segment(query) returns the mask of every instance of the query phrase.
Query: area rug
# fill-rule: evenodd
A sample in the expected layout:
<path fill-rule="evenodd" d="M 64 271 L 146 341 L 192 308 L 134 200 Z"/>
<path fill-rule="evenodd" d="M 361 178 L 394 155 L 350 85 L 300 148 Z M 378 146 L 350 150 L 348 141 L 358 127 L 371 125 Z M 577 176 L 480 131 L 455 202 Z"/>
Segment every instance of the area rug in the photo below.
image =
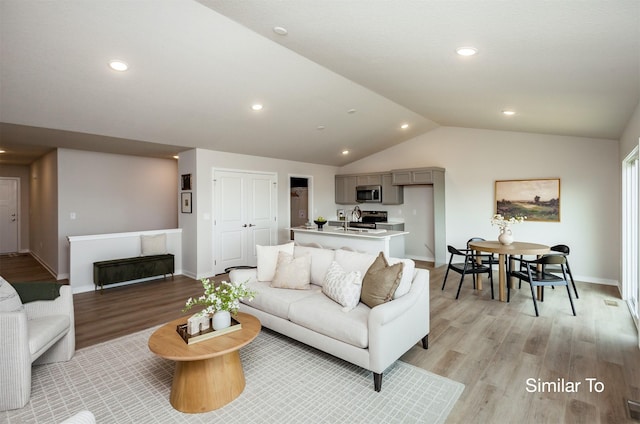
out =
<path fill-rule="evenodd" d="M 223 422 L 243 424 L 248 423 L 443 423 L 463 390 L 464 385 L 397 360 L 384 374 L 381 392 L 374 392 L 372 373 L 264 328 L 256 339 L 241 350 L 241 359 L 245 370 L 246 388 L 239 397 L 221 409 L 203 414 L 184 414 L 173 409 L 168 401 L 175 363 L 158 357 L 149 351 L 147 343 L 154 328 L 79 350 L 70 362 L 37 366 L 33 368 L 31 401 L 21 410 L 0 412 L 0 423 L 58 423 L 81 410 L 91 410 L 99 423 L 204 423 Z"/>

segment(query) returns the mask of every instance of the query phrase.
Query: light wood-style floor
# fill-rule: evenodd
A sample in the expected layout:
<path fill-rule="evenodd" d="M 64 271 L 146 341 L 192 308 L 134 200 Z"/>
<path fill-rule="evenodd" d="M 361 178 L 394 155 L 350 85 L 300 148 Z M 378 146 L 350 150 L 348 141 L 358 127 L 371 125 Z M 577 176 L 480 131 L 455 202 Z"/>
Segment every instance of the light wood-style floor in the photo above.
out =
<path fill-rule="evenodd" d="M 572 316 L 565 288 L 545 290 L 545 303 L 540 305 L 540 317 L 535 317 L 528 286 L 512 291 L 512 300 L 509 304 L 491 300 L 488 285 L 482 292 L 474 291 L 470 280 L 464 282 L 459 301 L 454 299 L 460 275 L 451 274 L 444 291 L 440 290 L 445 267 L 431 268 L 431 328 L 428 351 L 418 344 L 403 356 L 401 360 L 462 383 L 466 386 L 447 423 L 638 423 L 628 417 L 626 399 L 640 399 L 640 355 L 637 332 L 627 307 L 620 298 L 616 287 L 578 283 L 580 299 L 575 300 L 578 317 Z M 177 275 L 174 280 L 159 280 L 95 292 L 74 295 L 78 349 L 83 347 L 166 322 L 179 316 L 186 299 L 201 292 L 200 282 Z M 560 378 L 567 382 L 580 382 L 577 391 L 543 392 L 527 391 L 549 382 L 557 384 Z M 23 264 L 15 273 L 11 263 L 14 258 L 0 257 L 0 273 L 10 282 L 17 273 L 19 281 L 27 281 Z M 39 265 L 31 259 L 32 275 L 42 275 Z M 215 278 L 223 281 L 228 276 L 222 275 Z"/>

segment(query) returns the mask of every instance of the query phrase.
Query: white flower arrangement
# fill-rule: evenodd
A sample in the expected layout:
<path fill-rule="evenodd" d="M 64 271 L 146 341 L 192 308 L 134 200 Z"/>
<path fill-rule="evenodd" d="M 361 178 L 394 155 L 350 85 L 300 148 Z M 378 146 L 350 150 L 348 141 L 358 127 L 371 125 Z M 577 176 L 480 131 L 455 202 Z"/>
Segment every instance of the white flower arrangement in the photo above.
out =
<path fill-rule="evenodd" d="M 186 303 L 183 312 L 186 312 L 194 306 L 199 305 L 206 306 L 203 310 L 197 313 L 196 316 L 202 316 L 212 314 L 217 311 L 228 311 L 233 315 L 237 314 L 240 304 L 240 300 L 245 298 L 250 301 L 255 298 L 256 293 L 248 289 L 245 282 L 240 283 L 223 281 L 218 285 L 208 279 L 201 279 L 204 290 L 204 294 L 197 298 L 189 298 Z"/>
<path fill-rule="evenodd" d="M 528 218 L 525 216 L 517 216 L 506 219 L 505 217 L 500 214 L 495 214 L 491 219 L 492 226 L 497 226 L 503 229 L 508 227 L 511 225 L 524 222 Z"/>

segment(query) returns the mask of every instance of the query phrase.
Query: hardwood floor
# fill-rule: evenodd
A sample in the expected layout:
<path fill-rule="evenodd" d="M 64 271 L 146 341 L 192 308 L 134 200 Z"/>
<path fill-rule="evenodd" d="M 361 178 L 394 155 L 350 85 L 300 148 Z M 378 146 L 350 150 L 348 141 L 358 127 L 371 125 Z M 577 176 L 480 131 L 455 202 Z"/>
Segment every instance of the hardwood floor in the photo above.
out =
<path fill-rule="evenodd" d="M 404 361 L 465 384 L 465 390 L 449 416 L 448 423 L 633 423 L 629 417 L 626 406 L 627 399 L 640 399 L 640 355 L 637 332 L 627 307 L 620 298 L 616 287 L 578 283 L 579 299 L 575 301 L 578 317 L 572 316 L 565 289 L 546 290 L 544 302 L 540 304 L 540 318 L 535 316 L 528 286 L 513 291 L 510 304 L 491 299 L 488 287 L 481 292 L 474 291 L 470 280 L 464 283 L 459 300 L 455 300 L 458 278 L 450 276 L 444 291 L 440 290 L 445 268 L 431 268 L 431 328 L 428 350 L 423 350 L 419 343 L 402 357 Z M 183 276 L 177 276 L 173 279 L 159 280 L 122 287 L 74 295 L 77 349 L 166 322 L 184 314 L 180 312 L 187 298 L 201 293 L 201 283 Z M 21 258 L 21 272 L 13 271 L 12 258 L 2 256 L 0 260 L 0 273 L 10 282 L 15 274 L 25 282 L 29 273 L 23 268 L 31 266 L 31 275 L 39 275 L 32 280 L 43 280 L 40 265 L 32 259 L 31 265 L 24 265 L 29 258 Z M 575 392 L 565 383 L 564 391 L 550 391 L 551 383 L 558 387 L 563 378 L 565 382 L 580 382 Z M 228 275 L 220 275 L 216 280 L 224 280 Z"/>

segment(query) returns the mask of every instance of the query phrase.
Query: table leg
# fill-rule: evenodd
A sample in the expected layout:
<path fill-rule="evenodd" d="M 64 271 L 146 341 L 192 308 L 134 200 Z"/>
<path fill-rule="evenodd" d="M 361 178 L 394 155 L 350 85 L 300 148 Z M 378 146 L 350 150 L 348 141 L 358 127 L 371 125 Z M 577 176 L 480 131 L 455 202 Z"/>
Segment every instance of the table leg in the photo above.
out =
<path fill-rule="evenodd" d="M 482 290 L 483 286 L 482 285 L 482 274 L 477 274 L 475 275 L 476 279 L 476 289 L 478 290 Z M 477 265 L 482 265 L 482 257 L 478 256 L 477 258 L 476 256 L 476 262 L 479 264 Z M 481 252 L 475 251 L 475 253 L 479 253 Z"/>
<path fill-rule="evenodd" d="M 177 410 L 187 413 L 199 413 L 211 411 L 226 405 L 241 394 L 245 386 L 245 380 L 242 365 L 238 351 L 233 351 L 224 355 L 202 360 L 192 361 L 180 361 L 176 363 L 170 397 L 170 403 Z"/>
<path fill-rule="evenodd" d="M 505 291 L 506 285 L 506 254 L 499 254 L 499 285 L 498 289 L 499 293 L 499 300 L 505 303 L 506 299 L 506 289 Z"/>

